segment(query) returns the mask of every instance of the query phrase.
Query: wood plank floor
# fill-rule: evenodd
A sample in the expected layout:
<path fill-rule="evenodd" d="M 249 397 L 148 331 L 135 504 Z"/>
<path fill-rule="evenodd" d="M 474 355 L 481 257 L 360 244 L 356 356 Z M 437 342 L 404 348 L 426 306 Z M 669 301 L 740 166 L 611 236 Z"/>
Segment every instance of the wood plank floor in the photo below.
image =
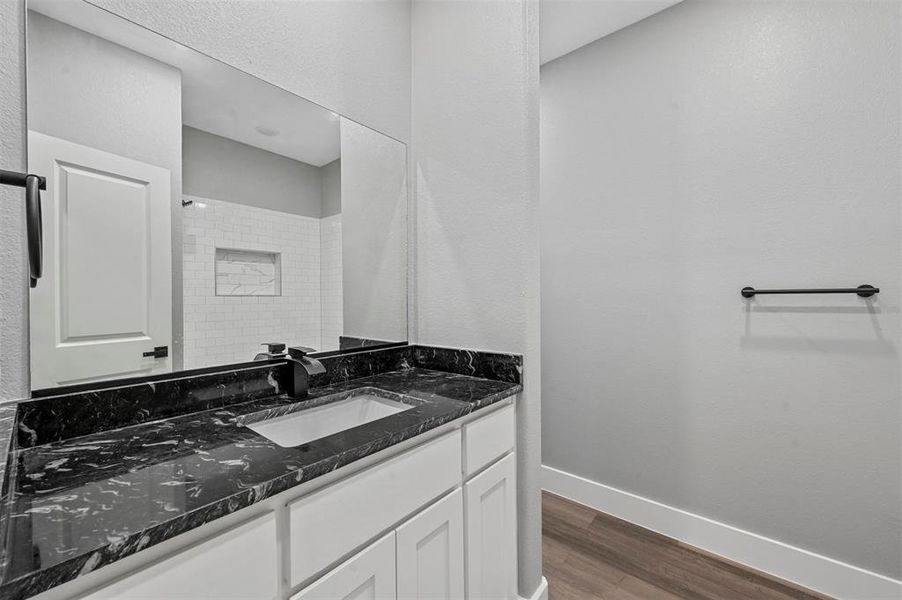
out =
<path fill-rule="evenodd" d="M 549 582 L 550 600 L 666 600 L 687 599 L 722 600 L 831 600 L 826 597 L 712 555 L 677 541 L 543 491 L 543 537 L 544 571 Z"/>

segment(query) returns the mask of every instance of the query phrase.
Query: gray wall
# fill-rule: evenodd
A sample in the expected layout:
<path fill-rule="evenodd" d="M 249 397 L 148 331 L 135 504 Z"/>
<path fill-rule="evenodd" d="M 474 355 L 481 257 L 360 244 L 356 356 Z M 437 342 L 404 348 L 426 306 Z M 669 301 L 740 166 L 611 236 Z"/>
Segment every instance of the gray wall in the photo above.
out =
<path fill-rule="evenodd" d="M 182 128 L 184 193 L 214 199 L 316 218 L 321 217 L 323 184 L 320 168 L 229 139 L 186 126 Z"/>
<path fill-rule="evenodd" d="M 320 167 L 322 175 L 322 217 L 332 216 L 341 213 L 342 209 L 341 194 L 341 160 L 338 159 Z"/>
<path fill-rule="evenodd" d="M 542 67 L 542 218 L 543 458 L 545 464 L 892 577 L 902 576 L 902 489 L 900 387 L 900 213 L 902 148 L 900 79 L 900 4 L 885 2 L 730 2 L 690 0 Z M 741 287 L 851 286 L 877 284 L 883 291 L 870 305 L 856 296 L 760 297 L 749 304 L 738 295 Z"/>
<path fill-rule="evenodd" d="M 173 313 L 173 367 L 180 368 L 182 327 L 181 239 L 181 73 L 175 68 L 37 13 L 28 12 L 28 129 L 165 168 L 170 171 L 172 215 Z"/>

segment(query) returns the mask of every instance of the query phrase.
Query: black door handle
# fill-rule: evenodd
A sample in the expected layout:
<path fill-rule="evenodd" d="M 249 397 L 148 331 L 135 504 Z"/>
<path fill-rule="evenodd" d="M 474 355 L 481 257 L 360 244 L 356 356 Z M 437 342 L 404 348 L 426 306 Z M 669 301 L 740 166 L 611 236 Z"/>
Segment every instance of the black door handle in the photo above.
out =
<path fill-rule="evenodd" d="M 142 356 L 144 357 L 163 358 L 168 357 L 168 346 L 158 346 L 152 351 L 143 352 Z"/>

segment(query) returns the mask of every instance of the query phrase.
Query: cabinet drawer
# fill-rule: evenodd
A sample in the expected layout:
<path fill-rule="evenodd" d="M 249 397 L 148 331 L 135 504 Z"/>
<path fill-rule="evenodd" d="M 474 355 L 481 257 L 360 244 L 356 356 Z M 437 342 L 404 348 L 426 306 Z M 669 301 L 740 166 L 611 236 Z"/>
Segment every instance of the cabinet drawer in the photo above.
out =
<path fill-rule="evenodd" d="M 272 512 L 173 555 L 82 598 L 82 600 L 197 600 L 201 599 L 260 600 L 275 599 L 278 593 L 278 560 L 275 517 Z"/>
<path fill-rule="evenodd" d="M 360 600 L 364 599 L 381 600 L 396 600 L 396 560 L 395 535 L 393 531 L 343 563 L 291 598 L 291 600 Z"/>
<path fill-rule="evenodd" d="M 468 477 L 515 447 L 516 429 L 514 406 L 510 405 L 472 422 L 464 426 L 465 466 L 465 472 Z"/>
<path fill-rule="evenodd" d="M 426 443 L 289 504 L 290 540 L 290 585 L 298 585 L 442 494 L 459 484 L 461 479 L 461 434 L 456 431 L 443 437 Z"/>

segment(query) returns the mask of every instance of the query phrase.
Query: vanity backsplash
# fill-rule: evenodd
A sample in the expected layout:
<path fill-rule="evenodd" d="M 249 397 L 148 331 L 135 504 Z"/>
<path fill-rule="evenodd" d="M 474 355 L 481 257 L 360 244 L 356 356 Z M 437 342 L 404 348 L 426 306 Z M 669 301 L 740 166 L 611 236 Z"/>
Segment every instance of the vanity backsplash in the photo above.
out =
<path fill-rule="evenodd" d="M 19 402 L 17 416 L 0 414 L 0 435 L 16 426 L 14 448 L 26 448 L 89 434 L 279 395 L 285 391 L 286 371 L 285 361 L 272 361 L 259 365 L 243 365 L 239 368 L 164 379 L 141 381 L 130 380 L 126 385 L 89 390 L 82 386 L 76 391 Z M 322 387 L 388 372 L 414 368 L 428 369 L 517 384 L 521 383 L 522 357 L 518 355 L 415 345 L 405 345 L 397 347 L 329 356 L 320 359 L 326 368 L 325 374 L 312 376 L 311 388 Z M 0 436 L 0 447 L 8 447 Z"/>

